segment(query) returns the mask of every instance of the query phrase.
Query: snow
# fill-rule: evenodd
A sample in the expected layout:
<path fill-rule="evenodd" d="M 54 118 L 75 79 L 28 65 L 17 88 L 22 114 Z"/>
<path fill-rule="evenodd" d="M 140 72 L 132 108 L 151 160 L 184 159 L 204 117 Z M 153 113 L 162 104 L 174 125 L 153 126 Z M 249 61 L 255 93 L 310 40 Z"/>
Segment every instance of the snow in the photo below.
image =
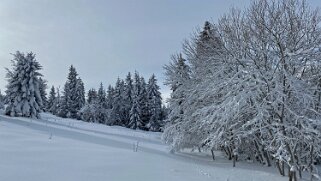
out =
<path fill-rule="evenodd" d="M 203 153 L 195 153 L 185 152 L 173 154 L 169 153 L 168 146 L 163 144 L 160 140 L 161 134 L 149 132 L 132 130 L 115 126 L 111 127 L 103 125 L 83 122 L 75 120 L 58 118 L 49 114 L 42 114 L 42 120 L 38 120 L 23 118 L 13 118 L 0 115 L 0 180 L 21 181 L 46 181 L 69 180 L 86 181 L 90 180 L 101 181 L 106 180 L 125 181 L 140 180 L 157 181 L 178 181 L 182 180 L 187 181 L 204 181 L 208 180 L 215 181 L 249 181 L 253 180 L 268 181 L 278 181 L 287 180 L 287 177 L 280 177 L 274 168 L 258 166 L 254 163 L 237 163 L 237 167 L 233 168 L 231 163 L 218 154 L 215 161 L 212 161 L 210 156 Z M 133 149 L 133 145 L 138 143 L 138 149 L 136 153 Z"/>

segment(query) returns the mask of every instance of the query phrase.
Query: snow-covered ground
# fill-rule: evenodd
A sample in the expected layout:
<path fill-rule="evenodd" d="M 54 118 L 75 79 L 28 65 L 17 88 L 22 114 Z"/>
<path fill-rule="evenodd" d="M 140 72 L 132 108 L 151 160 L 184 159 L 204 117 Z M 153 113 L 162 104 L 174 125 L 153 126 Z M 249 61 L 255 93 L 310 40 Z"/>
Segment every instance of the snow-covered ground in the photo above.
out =
<path fill-rule="evenodd" d="M 275 168 L 269 168 L 254 164 L 246 163 L 237 163 L 237 167 L 233 168 L 231 163 L 222 157 L 218 156 L 216 161 L 211 161 L 210 156 L 197 153 L 183 153 L 175 154 L 169 153 L 168 147 L 160 141 L 161 134 L 141 131 L 137 131 L 119 127 L 111 127 L 103 125 L 82 122 L 75 120 L 58 118 L 49 114 L 42 114 L 42 120 L 34 120 L 23 118 L 12 118 L 0 115 L 0 181 L 60 181 L 64 180 L 69 181 L 104 181 L 108 180 L 113 181 L 181 181 L 204 181 L 208 180 L 215 181 L 278 181 L 287 180 L 287 178 L 279 176 Z M 134 146 L 138 144 L 137 152 L 134 151 Z"/>

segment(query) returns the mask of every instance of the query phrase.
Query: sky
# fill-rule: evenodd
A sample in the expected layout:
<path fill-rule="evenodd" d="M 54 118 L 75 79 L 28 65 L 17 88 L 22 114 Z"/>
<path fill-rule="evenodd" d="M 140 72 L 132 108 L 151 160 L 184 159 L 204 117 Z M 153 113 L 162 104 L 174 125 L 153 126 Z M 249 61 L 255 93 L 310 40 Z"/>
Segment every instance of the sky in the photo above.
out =
<path fill-rule="evenodd" d="M 188 39 L 194 31 L 203 26 L 205 20 L 215 22 L 232 7 L 243 8 L 249 6 L 250 0 L 204 0 L 200 1 L 194 0 L 0 0 L 0 89 L 5 90 L 6 81 L 5 76 L 6 72 L 5 67 L 10 68 L 11 64 L 12 54 L 18 50 L 22 52 L 34 52 L 37 59 L 43 67 L 42 73 L 50 86 L 58 86 L 62 88 L 66 80 L 69 66 L 74 65 L 85 84 L 85 89 L 98 88 L 101 81 L 104 85 L 114 84 L 118 77 L 125 78 L 127 73 L 137 71 L 147 79 L 154 73 L 158 80 L 164 98 L 169 97 L 170 89 L 163 85 L 164 77 L 163 66 L 169 62 L 171 54 L 180 52 L 184 39 Z M 313 7 L 317 6 L 321 7 L 321 0 L 307 0 Z"/>

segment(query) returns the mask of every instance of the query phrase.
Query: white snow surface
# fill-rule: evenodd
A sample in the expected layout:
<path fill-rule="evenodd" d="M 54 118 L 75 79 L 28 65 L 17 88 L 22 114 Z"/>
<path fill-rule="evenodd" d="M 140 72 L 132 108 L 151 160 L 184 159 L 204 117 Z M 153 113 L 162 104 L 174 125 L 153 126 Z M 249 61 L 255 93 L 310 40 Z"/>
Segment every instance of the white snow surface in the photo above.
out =
<path fill-rule="evenodd" d="M 90 123 L 69 119 L 62 119 L 49 114 L 42 114 L 42 120 L 35 120 L 24 118 L 13 118 L 0 115 L 0 180 L 7 181 L 104 181 L 181 181 L 261 181 L 285 181 L 288 177 L 282 177 L 277 173 L 276 168 L 260 166 L 254 163 L 238 162 L 235 168 L 232 167 L 232 163 L 224 158 L 217 152 L 217 159 L 212 161 L 210 155 L 203 153 L 192 153 L 188 152 L 176 153 L 169 153 L 169 149 L 167 145 L 163 144 L 160 139 L 162 133 L 156 133 L 132 130 L 115 126 L 111 127 L 99 124 Z M 138 148 L 136 153 L 132 147 L 138 143 Z"/>

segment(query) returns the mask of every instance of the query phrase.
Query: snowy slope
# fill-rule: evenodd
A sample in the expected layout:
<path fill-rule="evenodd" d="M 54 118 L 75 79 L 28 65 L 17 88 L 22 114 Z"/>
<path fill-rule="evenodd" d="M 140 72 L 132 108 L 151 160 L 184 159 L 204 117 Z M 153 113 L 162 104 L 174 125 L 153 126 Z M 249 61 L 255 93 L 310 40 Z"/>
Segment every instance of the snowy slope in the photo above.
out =
<path fill-rule="evenodd" d="M 101 181 L 105 180 L 120 181 L 140 181 L 144 180 L 153 181 L 178 181 L 182 180 L 187 181 L 204 181 L 208 180 L 223 181 L 252 181 L 250 180 L 270 181 L 287 180 L 287 177 L 280 177 L 275 170 L 275 168 L 268 168 L 252 164 L 242 163 L 238 163 L 237 167 L 233 168 L 231 163 L 220 157 L 214 162 L 206 155 L 189 154 L 185 153 L 175 154 L 170 154 L 166 145 L 162 144 L 160 140 L 160 133 L 152 133 L 148 132 L 131 130 L 119 127 L 111 127 L 68 119 L 63 119 L 47 114 L 42 115 L 43 120 L 32 120 L 24 118 L 13 118 L 0 116 L 0 180 L 13 181 L 45 181 L 69 180 L 86 181 L 90 180 Z M 134 152 L 132 146 L 138 142 L 138 151 Z"/>

